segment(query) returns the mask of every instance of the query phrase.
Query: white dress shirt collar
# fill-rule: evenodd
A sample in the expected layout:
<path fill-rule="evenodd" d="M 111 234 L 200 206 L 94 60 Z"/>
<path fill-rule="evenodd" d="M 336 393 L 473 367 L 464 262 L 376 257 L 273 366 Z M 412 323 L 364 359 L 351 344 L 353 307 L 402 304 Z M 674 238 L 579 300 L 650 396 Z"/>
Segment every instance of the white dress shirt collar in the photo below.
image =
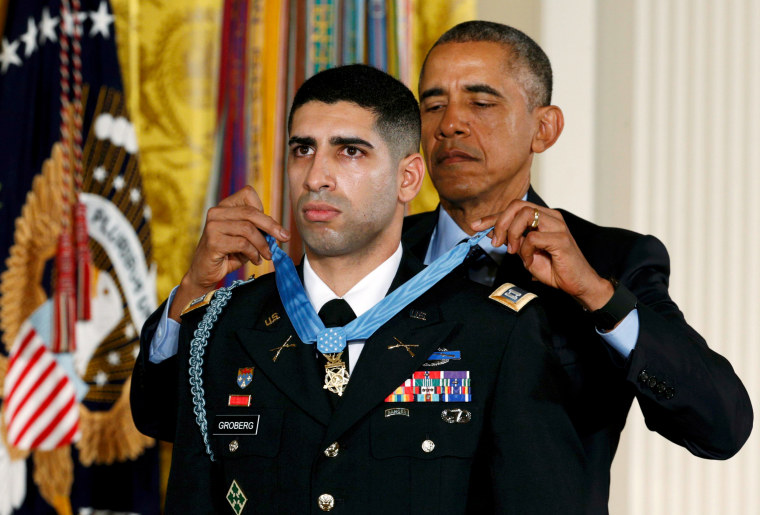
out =
<path fill-rule="evenodd" d="M 431 239 L 424 262 L 426 266 L 463 240 L 470 237 L 465 231 L 461 229 L 443 207 L 439 206 L 438 213 L 439 211 L 438 220 Z M 506 244 L 499 247 L 493 247 L 489 238 L 486 237 L 480 240 L 479 244 L 484 251 L 499 265 L 506 254 Z M 528 195 L 527 193 L 523 196 L 522 200 L 527 200 Z"/>
<path fill-rule="evenodd" d="M 451 249 L 464 239 L 471 238 L 468 234 L 460 228 L 442 206 L 439 210 L 438 220 L 432 236 L 424 262 L 427 265 Z M 479 246 L 499 265 L 506 253 L 506 246 L 492 247 L 490 238 L 485 237 L 479 241 Z"/>
<path fill-rule="evenodd" d="M 402 248 L 399 243 L 398 249 L 390 257 L 351 288 L 342 298 L 348 302 L 357 317 L 366 312 L 386 296 L 400 264 L 402 256 Z M 304 278 L 304 288 L 308 298 L 317 313 L 327 301 L 337 298 L 341 298 L 330 289 L 314 271 L 305 255 L 303 270 Z"/>

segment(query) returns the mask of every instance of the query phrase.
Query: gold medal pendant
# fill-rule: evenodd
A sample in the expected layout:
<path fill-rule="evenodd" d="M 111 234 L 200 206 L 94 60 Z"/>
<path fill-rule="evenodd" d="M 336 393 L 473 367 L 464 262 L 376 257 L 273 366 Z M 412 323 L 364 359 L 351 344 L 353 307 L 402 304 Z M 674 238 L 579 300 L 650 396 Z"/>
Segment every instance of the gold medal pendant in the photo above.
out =
<path fill-rule="evenodd" d="M 341 397 L 349 380 L 349 376 L 346 365 L 341 359 L 343 352 L 338 353 L 323 354 L 327 361 L 325 367 L 326 371 L 324 388 Z"/>

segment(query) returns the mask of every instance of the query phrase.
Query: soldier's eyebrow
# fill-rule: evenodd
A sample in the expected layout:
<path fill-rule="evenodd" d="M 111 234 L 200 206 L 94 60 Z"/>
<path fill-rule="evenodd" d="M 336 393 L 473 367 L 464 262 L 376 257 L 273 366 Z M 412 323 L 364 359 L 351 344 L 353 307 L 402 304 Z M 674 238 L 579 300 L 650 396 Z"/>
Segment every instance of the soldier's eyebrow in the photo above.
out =
<path fill-rule="evenodd" d="M 487 84 L 479 83 L 465 86 L 465 91 L 472 93 L 484 93 L 492 95 L 500 98 L 504 98 L 502 94 L 498 91 L 492 87 Z"/>
<path fill-rule="evenodd" d="M 288 143 L 289 147 L 295 144 L 301 145 L 314 146 L 316 145 L 316 141 L 313 137 L 309 137 L 294 136 L 289 139 Z"/>
<path fill-rule="evenodd" d="M 363 139 L 358 137 L 344 136 L 335 136 L 330 139 L 330 144 L 335 146 L 346 145 L 358 145 L 366 147 L 370 149 L 376 148 L 369 142 Z"/>

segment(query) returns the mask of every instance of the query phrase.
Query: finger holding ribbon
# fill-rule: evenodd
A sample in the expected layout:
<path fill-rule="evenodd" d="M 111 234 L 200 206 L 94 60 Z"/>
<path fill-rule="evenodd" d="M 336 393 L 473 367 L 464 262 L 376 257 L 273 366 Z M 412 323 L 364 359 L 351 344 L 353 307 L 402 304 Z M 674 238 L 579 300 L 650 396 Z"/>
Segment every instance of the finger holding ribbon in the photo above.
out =
<path fill-rule="evenodd" d="M 507 244 L 508 253 L 519 255 L 525 267 L 536 280 L 565 292 L 572 296 L 586 308 L 593 311 L 602 307 L 611 297 L 614 291 L 611 283 L 598 275 L 585 258 L 568 228 L 561 212 L 521 200 L 513 200 L 505 211 L 482 219 L 472 226 L 474 230 L 493 224 L 495 228 L 490 235 L 494 246 Z"/>
<path fill-rule="evenodd" d="M 193 256 L 190 267 L 184 276 L 176 293 L 168 316 L 178 321 L 181 310 L 188 302 L 212 290 L 227 274 L 240 268 L 250 261 L 255 264 L 260 264 L 263 259 L 271 259 L 270 249 L 262 231 L 275 236 L 280 241 L 287 241 L 291 236 L 279 223 L 263 212 L 263 206 L 255 190 L 249 185 L 223 200 L 216 206 L 209 209 L 202 234 Z"/>

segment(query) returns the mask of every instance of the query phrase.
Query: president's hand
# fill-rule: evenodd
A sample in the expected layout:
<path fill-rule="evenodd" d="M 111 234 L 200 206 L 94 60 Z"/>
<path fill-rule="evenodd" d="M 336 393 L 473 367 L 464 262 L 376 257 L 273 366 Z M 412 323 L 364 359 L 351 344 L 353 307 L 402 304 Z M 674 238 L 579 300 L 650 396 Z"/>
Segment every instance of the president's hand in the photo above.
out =
<path fill-rule="evenodd" d="M 615 292 L 610 281 L 601 278 L 586 260 L 571 234 L 560 212 L 521 200 L 513 200 L 504 212 L 485 217 L 473 224 L 472 229 L 478 231 L 494 226 L 490 235 L 493 247 L 506 244 L 509 254 L 519 254 L 526 269 L 538 280 L 547 285 L 560 289 L 573 297 L 587 309 L 592 311 L 603 307 Z M 534 221 L 538 211 L 538 227 L 531 227 Z"/>
<path fill-rule="evenodd" d="M 271 260 L 271 253 L 262 231 L 273 236 L 279 241 L 287 241 L 290 237 L 289 232 L 269 216 L 263 213 L 263 206 L 255 190 L 251 186 L 247 186 L 223 200 L 219 204 L 208 211 L 205 225 L 190 266 L 183 278 L 176 293 L 168 315 L 176 321 L 180 321 L 180 313 L 189 302 L 213 289 L 227 274 L 238 269 L 248 261 L 259 265 L 263 259 Z"/>

